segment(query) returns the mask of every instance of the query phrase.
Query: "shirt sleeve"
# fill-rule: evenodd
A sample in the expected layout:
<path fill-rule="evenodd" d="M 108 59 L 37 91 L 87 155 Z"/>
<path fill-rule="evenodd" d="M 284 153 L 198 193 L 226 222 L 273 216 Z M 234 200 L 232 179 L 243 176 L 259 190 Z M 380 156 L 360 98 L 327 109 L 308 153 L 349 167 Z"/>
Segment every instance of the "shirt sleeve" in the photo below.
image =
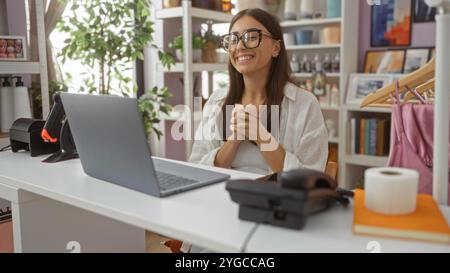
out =
<path fill-rule="evenodd" d="M 297 139 L 297 145 L 294 146 L 294 151 L 290 152 L 286 151 L 283 171 L 287 171 L 300 168 L 315 169 L 313 170 L 325 171 L 328 155 L 328 133 L 320 107 L 316 101 L 313 101 L 309 111 L 308 112 L 308 116 L 304 131 L 300 138 Z"/>
<path fill-rule="evenodd" d="M 216 122 L 217 112 L 221 109 L 220 100 L 217 100 L 213 95 L 205 106 L 203 116 L 199 126 L 196 132 L 191 154 L 188 161 L 194 163 L 203 165 L 214 166 L 215 158 L 222 145 L 222 141 L 220 138 L 219 134 L 217 134 L 218 130 Z"/>

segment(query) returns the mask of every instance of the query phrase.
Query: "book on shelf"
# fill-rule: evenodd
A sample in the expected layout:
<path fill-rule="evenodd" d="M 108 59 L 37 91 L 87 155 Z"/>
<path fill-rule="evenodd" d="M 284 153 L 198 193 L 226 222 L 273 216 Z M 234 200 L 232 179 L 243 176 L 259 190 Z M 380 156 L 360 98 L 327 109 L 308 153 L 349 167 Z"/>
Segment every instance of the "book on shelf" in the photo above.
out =
<path fill-rule="evenodd" d="M 376 156 L 387 156 L 389 152 L 390 121 L 386 119 L 368 118 L 352 118 L 349 125 L 351 150 L 352 154 L 356 154 Z"/>
<path fill-rule="evenodd" d="M 411 214 L 396 216 L 388 216 L 373 212 L 365 207 L 365 192 L 362 190 L 356 190 L 354 200 L 353 233 L 358 235 L 375 236 L 411 240 L 417 240 L 438 243 L 450 244 L 450 228 L 447 222 L 436 203 L 431 195 L 419 194 L 417 198 L 417 207 L 415 212 Z"/>

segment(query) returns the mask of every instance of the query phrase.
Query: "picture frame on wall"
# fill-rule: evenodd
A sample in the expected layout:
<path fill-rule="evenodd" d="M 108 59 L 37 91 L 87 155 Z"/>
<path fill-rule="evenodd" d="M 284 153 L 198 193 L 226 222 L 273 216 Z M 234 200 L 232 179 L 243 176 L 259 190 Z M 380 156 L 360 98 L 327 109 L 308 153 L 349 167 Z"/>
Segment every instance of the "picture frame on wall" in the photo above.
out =
<path fill-rule="evenodd" d="M 435 17 L 437 13 L 437 9 L 429 7 L 426 3 L 425 0 L 414 0 L 414 7 L 413 5 L 414 10 L 413 17 L 413 21 L 416 23 L 420 23 L 433 22 L 435 21 Z"/>
<path fill-rule="evenodd" d="M 26 49 L 27 47 L 26 38 L 22 36 L 0 36 L 0 61 L 27 61 L 27 53 Z"/>
<path fill-rule="evenodd" d="M 395 49 L 393 50 L 370 50 L 366 52 L 364 67 L 364 73 L 389 74 L 399 74 L 403 72 L 403 69 L 405 57 L 405 49 Z"/>
<path fill-rule="evenodd" d="M 406 50 L 406 54 L 405 59 L 403 71 L 404 74 L 408 74 L 413 72 L 419 69 L 427 63 L 429 59 L 430 53 L 430 48 L 412 48 Z"/>
<path fill-rule="evenodd" d="M 413 11 L 412 0 L 380 0 L 380 5 L 373 5 L 371 9 L 371 46 L 374 47 L 411 46 L 412 26 L 412 13 Z"/>
<path fill-rule="evenodd" d="M 393 82 L 393 75 L 387 74 L 351 74 L 349 79 L 348 90 L 346 100 L 346 104 L 351 105 L 359 105 L 366 96 L 389 84 Z"/>

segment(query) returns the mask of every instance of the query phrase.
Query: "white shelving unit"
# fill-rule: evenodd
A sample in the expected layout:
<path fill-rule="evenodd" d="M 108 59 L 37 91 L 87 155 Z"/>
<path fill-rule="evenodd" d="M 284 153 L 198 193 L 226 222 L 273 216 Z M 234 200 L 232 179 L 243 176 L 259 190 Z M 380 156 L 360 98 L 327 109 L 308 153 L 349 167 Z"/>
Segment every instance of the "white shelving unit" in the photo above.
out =
<path fill-rule="evenodd" d="M 35 74 L 40 74 L 43 117 L 47 117 L 50 110 L 47 67 L 45 24 L 44 19 L 45 11 L 44 0 L 33 0 L 36 2 L 36 6 L 35 13 L 36 11 L 38 46 L 39 62 L 22 62 L 0 61 L 0 75 Z M 0 134 L 0 147 L 7 142 L 8 134 Z"/>
<path fill-rule="evenodd" d="M 347 83 L 350 74 L 357 71 L 358 34 L 359 10 L 359 0 L 342 0 L 342 9 L 340 18 L 309 19 L 294 21 L 284 21 L 281 24 L 285 33 L 293 33 L 299 30 L 314 30 L 319 31 L 323 28 L 329 26 L 340 26 L 341 32 L 341 42 L 338 44 L 322 44 L 300 45 L 293 45 L 287 46 L 288 55 L 296 54 L 300 59 L 303 54 L 307 54 L 310 58 L 316 53 L 322 55 L 328 53 L 331 57 L 339 53 L 340 59 L 340 73 L 329 73 L 326 75 L 329 82 L 338 84 L 340 92 L 339 106 L 321 106 L 325 119 L 331 119 L 335 121 L 338 133 L 338 137 L 329 139 L 329 144 L 338 144 L 339 178 L 339 182 L 340 186 L 346 186 L 345 180 L 346 164 L 352 164 L 352 162 L 358 162 L 358 160 L 352 161 L 346 158 L 345 147 L 346 137 L 343 133 L 345 130 L 345 118 L 343 105 L 345 98 Z M 293 79 L 301 79 L 312 78 L 312 73 L 292 73 Z M 318 0 L 316 5 L 320 8 L 325 6 L 325 1 Z"/>
<path fill-rule="evenodd" d="M 177 63 L 169 70 L 162 67 L 158 62 L 158 57 L 154 51 L 146 50 L 145 54 L 145 58 L 151 60 L 146 63 L 144 68 L 145 72 L 150 78 L 146 79 L 145 88 L 148 89 L 154 86 L 169 86 L 171 92 L 176 94 L 183 93 L 183 101 L 181 102 L 186 108 L 198 110 L 194 106 L 194 73 L 208 72 L 208 77 L 209 87 L 208 94 L 212 94 L 212 82 L 213 72 L 227 70 L 227 64 L 219 63 L 194 63 L 192 57 L 192 43 L 184 42 L 184 61 Z M 166 51 L 170 51 L 167 46 L 168 42 L 175 36 L 180 34 L 180 28 L 184 41 L 191 41 L 193 29 L 197 28 L 201 24 L 210 21 L 214 23 L 229 23 L 233 16 L 223 12 L 192 7 L 191 1 L 183 0 L 180 7 L 163 9 L 162 0 L 153 1 L 154 12 L 152 12 L 155 23 L 155 40 L 158 46 Z M 166 149 L 166 141 L 170 136 L 170 130 L 166 130 L 166 124 L 179 120 L 183 121 L 186 137 L 190 136 L 190 140 L 185 140 L 185 153 L 186 159 L 190 155 L 196 126 L 201 119 L 201 113 L 197 112 L 190 116 L 186 116 L 186 114 L 179 111 L 175 111 L 168 116 L 161 116 L 161 123 L 157 126 L 165 134 L 160 140 L 152 139 L 151 144 L 153 154 L 163 157 L 167 156 Z M 170 87 L 175 84 L 174 77 L 179 74 L 183 79 L 183 90 L 179 90 Z M 170 23 L 170 27 L 166 26 Z"/>

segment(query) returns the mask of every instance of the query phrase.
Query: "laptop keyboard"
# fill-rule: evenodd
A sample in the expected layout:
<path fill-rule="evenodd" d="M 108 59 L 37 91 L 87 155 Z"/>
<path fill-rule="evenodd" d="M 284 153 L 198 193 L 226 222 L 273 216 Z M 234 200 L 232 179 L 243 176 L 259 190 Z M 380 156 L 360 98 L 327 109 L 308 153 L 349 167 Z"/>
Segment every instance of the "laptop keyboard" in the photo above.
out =
<path fill-rule="evenodd" d="M 190 185 L 196 183 L 198 183 L 198 181 L 181 177 L 161 172 L 157 171 L 156 174 L 157 178 L 159 182 L 160 189 L 164 191 L 164 190 L 168 190 L 181 187 Z"/>

